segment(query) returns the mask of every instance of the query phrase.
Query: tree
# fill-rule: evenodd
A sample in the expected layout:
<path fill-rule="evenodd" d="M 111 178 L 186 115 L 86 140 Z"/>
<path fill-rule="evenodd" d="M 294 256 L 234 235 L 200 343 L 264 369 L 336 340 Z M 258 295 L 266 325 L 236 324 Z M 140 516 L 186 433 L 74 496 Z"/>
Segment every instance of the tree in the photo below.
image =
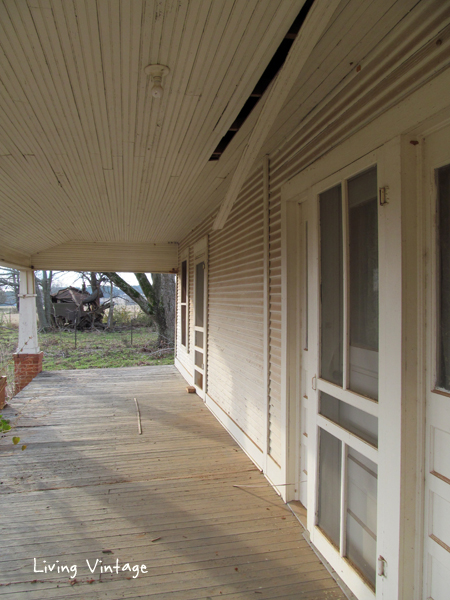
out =
<path fill-rule="evenodd" d="M 39 327 L 39 331 L 47 331 L 50 327 L 50 323 L 47 319 L 46 312 L 44 308 L 44 303 L 42 291 L 39 285 L 37 277 L 35 273 L 36 291 L 36 306 L 38 315 Z"/>
<path fill-rule="evenodd" d="M 40 329 L 45 330 L 49 328 L 51 324 L 51 296 L 50 296 L 54 273 L 51 271 L 35 271 L 36 295 L 36 303 L 39 321 Z M 20 277 L 20 271 L 12 268 L 0 268 L 0 289 L 3 293 L 3 296 L 13 295 L 17 309 L 19 309 Z"/>
<path fill-rule="evenodd" d="M 113 310 L 114 312 L 113 291 L 114 285 L 112 281 L 110 281 L 110 306 L 108 314 L 107 327 L 111 328 L 113 324 Z"/>
<path fill-rule="evenodd" d="M 118 273 L 112 272 L 105 272 L 104 275 L 135 302 L 143 311 L 146 314 L 153 317 L 158 330 L 158 342 L 160 346 L 172 345 L 174 341 L 175 309 L 175 276 L 170 274 L 151 274 L 152 280 L 151 282 L 145 273 L 134 273 L 142 291 L 142 294 L 131 285 L 126 282 Z"/>
<path fill-rule="evenodd" d="M 52 327 L 52 306 L 51 293 L 54 276 L 54 271 L 35 271 L 36 295 L 36 303 L 39 322 L 39 327 L 40 331 L 46 331 Z"/>
<path fill-rule="evenodd" d="M 52 300 L 51 296 L 53 284 L 56 282 L 58 277 L 61 273 L 60 271 L 43 271 L 35 271 L 36 295 L 36 303 L 39 322 L 39 327 L 40 331 L 46 331 L 52 327 L 53 323 L 52 314 Z"/>
<path fill-rule="evenodd" d="M 0 267 L 0 287 L 6 295 L 8 295 L 12 293 L 17 310 L 19 310 L 19 296 L 20 274 L 19 270 L 11 268 L 4 267 Z"/>
<path fill-rule="evenodd" d="M 52 287 L 55 275 L 54 271 L 41 271 L 41 281 L 40 283 L 42 287 L 43 302 L 46 319 L 49 325 L 51 324 L 52 320 L 52 302 L 51 295 Z"/>

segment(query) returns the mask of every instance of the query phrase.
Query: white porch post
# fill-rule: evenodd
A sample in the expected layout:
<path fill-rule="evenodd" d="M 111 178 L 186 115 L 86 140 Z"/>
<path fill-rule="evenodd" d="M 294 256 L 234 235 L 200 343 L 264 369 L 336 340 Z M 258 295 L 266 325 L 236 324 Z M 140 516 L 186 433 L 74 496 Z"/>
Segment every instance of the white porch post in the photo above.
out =
<path fill-rule="evenodd" d="M 19 308 L 19 334 L 17 354 L 38 354 L 40 351 L 38 343 L 37 330 L 36 295 L 34 271 L 29 269 L 20 271 L 20 288 L 19 295 L 20 299 Z"/>
<path fill-rule="evenodd" d="M 15 394 L 19 393 L 22 389 L 32 381 L 32 379 L 42 371 L 43 352 L 39 349 L 37 333 L 36 296 L 34 270 L 30 269 L 20 270 L 19 309 L 19 338 L 17 351 L 14 355 L 15 371 L 15 380 L 14 384 Z"/>

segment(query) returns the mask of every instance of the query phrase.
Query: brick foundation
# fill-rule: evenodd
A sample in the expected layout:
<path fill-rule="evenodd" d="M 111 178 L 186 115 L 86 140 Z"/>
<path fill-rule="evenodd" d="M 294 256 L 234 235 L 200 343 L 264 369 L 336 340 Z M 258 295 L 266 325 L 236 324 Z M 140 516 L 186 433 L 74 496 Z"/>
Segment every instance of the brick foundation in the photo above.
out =
<path fill-rule="evenodd" d="M 43 352 L 36 354 L 14 354 L 15 376 L 15 394 L 17 394 L 27 385 L 32 381 L 35 376 L 39 374 L 42 370 Z"/>
<path fill-rule="evenodd" d="M 6 386 L 7 382 L 5 376 L 1 376 L 3 377 L 0 377 L 0 409 L 1 409 L 5 406 L 6 402 Z"/>

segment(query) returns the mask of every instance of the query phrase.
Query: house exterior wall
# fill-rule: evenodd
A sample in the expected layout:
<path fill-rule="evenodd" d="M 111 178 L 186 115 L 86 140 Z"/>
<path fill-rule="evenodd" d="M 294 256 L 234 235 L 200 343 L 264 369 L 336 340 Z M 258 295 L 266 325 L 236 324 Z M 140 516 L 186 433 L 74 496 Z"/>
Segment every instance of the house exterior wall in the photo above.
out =
<path fill-rule="evenodd" d="M 264 390 L 264 325 L 263 295 L 264 275 L 263 220 L 263 169 L 259 166 L 250 178 L 232 212 L 229 224 L 221 231 L 212 231 L 212 218 L 207 219 L 192 235 L 180 245 L 180 263 L 188 257 L 189 348 L 181 345 L 181 322 L 177 319 L 177 363 L 188 380 L 193 383 L 194 337 L 194 244 L 208 233 L 208 303 L 207 370 L 206 391 L 208 400 L 223 417 L 229 419 L 254 447 L 253 457 L 261 467 L 266 425 L 266 396 Z M 181 289 L 178 285 L 178 306 L 180 302 Z"/>
<path fill-rule="evenodd" d="M 265 402 L 263 386 L 263 240 L 262 169 L 258 168 L 242 192 L 241 200 L 234 207 L 231 227 L 212 232 L 209 237 L 208 333 L 208 363 L 207 394 L 253 441 L 261 450 L 264 445 Z"/>
<path fill-rule="evenodd" d="M 380 293 L 384 312 L 390 297 L 398 300 L 397 310 L 385 315 L 383 339 L 395 360 L 385 366 L 386 379 L 395 383 L 385 393 L 392 404 L 382 403 L 377 414 L 380 420 L 379 491 L 396 502 L 379 507 L 379 526 L 391 532 L 378 542 L 389 554 L 389 576 L 378 575 L 375 592 L 362 578 L 354 577 L 344 559 L 338 557 L 333 565 L 359 598 L 416 599 L 429 596 L 423 589 L 423 574 L 428 567 L 423 560 L 425 493 L 419 473 L 424 470 L 425 440 L 422 338 L 423 316 L 420 248 L 421 197 L 421 138 L 450 118 L 450 108 L 446 91 L 450 88 L 448 42 L 450 31 L 445 3 L 421 4 L 363 60 L 364 78 L 353 77 L 338 84 L 331 97 L 322 98 L 305 121 L 266 159 L 269 205 L 265 204 L 264 160 L 257 161 L 222 231 L 212 231 L 213 213 L 180 244 L 180 257 L 189 255 L 189 290 L 190 320 L 189 353 L 181 344 L 178 324 L 176 363 L 188 381 L 192 375 L 193 353 L 193 274 L 192 245 L 207 234 L 208 238 L 208 342 L 206 404 L 253 459 L 286 500 L 298 499 L 298 466 L 300 441 L 291 425 L 300 418 L 298 390 L 311 387 L 311 380 L 302 381 L 300 344 L 290 344 L 293 327 L 287 308 L 298 266 L 289 267 L 296 230 L 286 214 L 286 203 L 300 204 L 304 201 L 302 194 L 326 178 L 372 152 L 379 167 L 379 185 L 390 187 L 394 199 L 380 244 L 387 275 Z M 314 529 L 314 515 L 308 516 L 308 529 Z M 294 231 L 289 243 L 286 238 L 288 230 Z M 268 236 L 264 229 L 265 218 L 268 222 Z"/>

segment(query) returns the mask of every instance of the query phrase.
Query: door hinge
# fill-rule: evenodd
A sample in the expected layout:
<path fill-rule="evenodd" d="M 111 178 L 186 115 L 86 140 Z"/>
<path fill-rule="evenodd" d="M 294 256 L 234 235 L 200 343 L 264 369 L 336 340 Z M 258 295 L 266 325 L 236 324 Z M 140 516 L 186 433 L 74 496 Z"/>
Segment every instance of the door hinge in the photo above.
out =
<path fill-rule="evenodd" d="M 379 202 L 381 206 L 382 206 L 389 203 L 389 197 L 388 193 L 390 187 L 386 186 L 385 187 L 379 188 Z"/>
<path fill-rule="evenodd" d="M 378 558 L 378 576 L 387 577 L 387 561 L 380 555 Z"/>

